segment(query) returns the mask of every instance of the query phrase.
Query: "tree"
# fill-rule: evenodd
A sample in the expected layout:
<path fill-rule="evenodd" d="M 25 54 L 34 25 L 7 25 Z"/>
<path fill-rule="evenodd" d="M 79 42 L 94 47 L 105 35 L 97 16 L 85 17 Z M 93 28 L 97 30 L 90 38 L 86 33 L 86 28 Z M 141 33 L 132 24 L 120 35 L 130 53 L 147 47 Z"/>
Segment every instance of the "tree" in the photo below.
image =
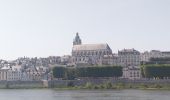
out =
<path fill-rule="evenodd" d="M 122 67 L 118 66 L 111 66 L 113 67 L 109 66 L 105 66 L 101 67 L 98 66 L 94 67 L 85 67 L 77 68 L 78 73 L 78 77 L 118 77 L 122 76 Z"/>
<path fill-rule="evenodd" d="M 77 76 L 77 72 L 75 68 L 67 68 L 65 74 L 64 78 L 68 80 L 74 80 Z"/>
<path fill-rule="evenodd" d="M 53 70 L 53 74 L 54 78 L 64 78 L 66 72 L 66 68 L 64 67 L 54 67 Z"/>
<path fill-rule="evenodd" d="M 160 65 L 156 64 L 151 64 L 153 65 L 144 65 L 143 64 L 142 69 L 144 76 L 144 77 L 151 78 L 158 78 L 163 79 L 165 77 L 170 77 L 170 65 L 158 64 Z"/>

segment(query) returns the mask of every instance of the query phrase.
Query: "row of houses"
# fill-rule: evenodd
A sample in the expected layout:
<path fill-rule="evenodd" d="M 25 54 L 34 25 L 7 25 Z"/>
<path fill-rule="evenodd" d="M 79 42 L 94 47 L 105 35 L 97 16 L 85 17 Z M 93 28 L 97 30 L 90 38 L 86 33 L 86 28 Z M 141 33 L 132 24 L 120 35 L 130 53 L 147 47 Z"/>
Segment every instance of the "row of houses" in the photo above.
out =
<path fill-rule="evenodd" d="M 71 55 L 59 56 L 52 56 L 45 58 L 39 58 L 35 57 L 35 58 L 22 57 L 17 59 L 13 61 L 10 61 L 0 60 L 0 80 L 7 80 L 11 81 L 16 80 L 36 80 L 49 79 L 53 76 L 51 76 L 50 68 L 53 66 L 60 65 L 75 66 L 80 67 L 78 66 L 93 65 L 105 65 L 122 66 L 123 68 L 123 74 L 122 78 L 135 79 L 140 79 L 141 77 L 141 73 L 140 68 L 141 62 L 149 62 L 151 57 L 152 58 L 163 58 L 170 57 L 170 52 L 166 51 L 161 51 L 155 50 L 147 51 L 143 53 L 141 53 L 138 51 L 134 49 L 127 49 L 119 50 L 118 53 L 113 53 L 111 48 L 110 47 L 107 43 L 95 44 L 82 44 L 82 41 L 78 33 L 77 33 L 75 38 L 74 38 L 72 51 Z"/>
<path fill-rule="evenodd" d="M 46 71 L 40 68 L 41 69 L 36 69 L 35 71 L 35 69 L 30 67 L 30 68 L 25 69 L 20 65 L 10 66 L 12 65 L 6 65 L 0 68 L 0 81 L 32 81 L 37 80 L 35 81 L 41 80 L 46 78 L 47 80 L 48 74 L 47 72 L 46 74 Z"/>

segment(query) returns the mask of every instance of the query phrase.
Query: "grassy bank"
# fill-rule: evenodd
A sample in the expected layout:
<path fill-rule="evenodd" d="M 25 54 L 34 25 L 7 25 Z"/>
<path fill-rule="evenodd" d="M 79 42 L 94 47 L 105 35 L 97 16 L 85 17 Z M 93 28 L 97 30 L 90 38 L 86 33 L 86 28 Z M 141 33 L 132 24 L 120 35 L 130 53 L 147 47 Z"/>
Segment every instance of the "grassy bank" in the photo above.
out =
<path fill-rule="evenodd" d="M 118 89 L 116 90 L 121 89 L 138 89 L 153 90 L 159 90 L 157 89 L 162 90 L 170 90 L 170 84 L 156 84 L 158 83 L 152 84 L 142 84 L 144 83 L 139 84 L 135 84 L 131 83 L 132 84 L 128 83 L 119 83 L 113 84 L 110 82 L 108 82 L 101 84 L 98 85 L 90 83 L 91 82 L 87 82 L 85 85 L 79 86 L 74 86 L 73 84 L 69 84 L 66 86 L 59 86 L 54 89 L 69 90 L 76 90 L 83 89 L 94 90 L 98 90 L 96 89 L 101 90 L 105 89 L 104 90 L 108 89 L 112 90 L 110 89 Z"/>

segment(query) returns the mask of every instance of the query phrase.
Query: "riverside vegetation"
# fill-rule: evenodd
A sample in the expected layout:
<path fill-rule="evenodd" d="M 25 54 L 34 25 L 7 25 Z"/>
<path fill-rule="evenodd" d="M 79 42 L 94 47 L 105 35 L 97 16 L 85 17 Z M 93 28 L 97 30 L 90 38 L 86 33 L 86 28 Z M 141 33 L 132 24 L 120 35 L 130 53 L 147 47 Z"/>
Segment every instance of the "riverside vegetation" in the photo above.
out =
<path fill-rule="evenodd" d="M 99 89 L 111 89 L 109 90 L 114 89 L 140 89 L 151 90 L 155 89 L 156 91 L 156 89 L 163 90 L 170 90 L 170 84 L 160 84 L 156 83 L 154 84 L 150 84 L 138 83 L 140 84 L 129 83 L 125 84 L 127 83 L 116 83 L 114 84 L 110 82 L 106 82 L 101 84 L 96 85 L 98 84 L 95 84 L 88 82 L 84 85 L 78 86 L 75 85 L 70 82 L 66 85 L 68 86 L 61 86 L 54 89 L 64 89 L 68 90 L 72 89 L 70 90 L 74 89 L 72 90 L 81 89 L 92 89 L 90 90 Z"/>
<path fill-rule="evenodd" d="M 92 67 L 75 67 L 77 68 L 73 67 L 54 67 L 53 70 L 53 74 L 54 78 L 58 78 L 66 80 L 74 80 L 75 78 L 84 77 L 94 77 L 92 78 L 97 77 L 117 77 L 115 78 L 121 77 L 123 73 L 122 71 L 122 67 L 118 66 L 94 66 Z"/>
<path fill-rule="evenodd" d="M 67 67 L 55 67 L 53 70 L 53 75 L 56 79 L 57 78 L 65 80 L 72 80 L 82 78 L 100 78 L 111 77 L 118 78 L 122 76 L 122 67 L 118 66 L 95 66 L 91 67 L 82 67 L 74 68 L 76 67 L 71 68 Z M 140 83 L 120 83 L 122 82 L 114 83 L 114 84 L 111 82 L 110 81 L 99 84 L 95 84 L 90 82 L 91 81 L 87 81 L 86 84 L 77 86 L 78 85 L 74 85 L 71 81 L 69 82 L 68 82 L 67 86 L 61 86 L 57 88 L 64 89 L 166 89 L 170 90 L 170 85 L 165 83 L 154 83 L 150 84 Z M 169 77 L 169 71 L 170 65 L 144 65 L 140 67 L 144 78 L 154 78 L 156 77 L 161 79 L 165 77 Z M 161 71 L 158 71 L 159 70 Z"/>

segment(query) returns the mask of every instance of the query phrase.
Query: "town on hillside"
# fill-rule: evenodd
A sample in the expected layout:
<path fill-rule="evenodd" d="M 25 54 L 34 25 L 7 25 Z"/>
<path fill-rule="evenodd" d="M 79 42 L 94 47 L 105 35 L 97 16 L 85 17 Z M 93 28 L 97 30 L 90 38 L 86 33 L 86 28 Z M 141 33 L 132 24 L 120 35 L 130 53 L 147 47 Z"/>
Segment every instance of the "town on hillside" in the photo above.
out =
<path fill-rule="evenodd" d="M 97 44 L 83 44 L 81 39 L 78 33 L 77 32 L 73 42 L 72 52 L 71 55 L 57 56 L 50 56 L 46 58 L 39 58 L 35 57 L 35 58 L 22 57 L 12 61 L 2 60 L 0 60 L 0 80 L 3 81 L 31 81 L 48 80 L 52 80 L 56 78 L 56 77 L 53 72 L 53 69 L 57 67 L 72 68 L 72 67 L 77 68 L 81 68 L 79 69 L 85 70 L 84 66 L 85 67 L 89 68 L 90 67 L 100 68 L 101 65 L 102 67 L 98 72 L 102 73 L 102 76 L 103 77 L 112 77 L 114 76 L 116 72 L 110 72 L 111 74 L 112 76 L 107 75 L 103 74 L 108 72 L 110 71 L 104 70 L 106 71 L 102 70 L 105 66 L 109 67 L 113 66 L 121 67 L 121 70 L 118 70 L 122 72 L 123 73 L 118 75 L 118 78 L 133 80 L 139 80 L 144 78 L 148 78 L 159 79 L 157 78 L 165 79 L 169 79 L 170 73 L 169 69 L 170 67 L 170 51 L 164 51 L 154 50 L 143 52 L 142 53 L 137 50 L 133 49 L 127 49 L 119 50 L 118 53 L 113 53 L 112 50 L 107 43 Z M 101 77 L 101 75 L 95 75 L 92 77 Z"/>

